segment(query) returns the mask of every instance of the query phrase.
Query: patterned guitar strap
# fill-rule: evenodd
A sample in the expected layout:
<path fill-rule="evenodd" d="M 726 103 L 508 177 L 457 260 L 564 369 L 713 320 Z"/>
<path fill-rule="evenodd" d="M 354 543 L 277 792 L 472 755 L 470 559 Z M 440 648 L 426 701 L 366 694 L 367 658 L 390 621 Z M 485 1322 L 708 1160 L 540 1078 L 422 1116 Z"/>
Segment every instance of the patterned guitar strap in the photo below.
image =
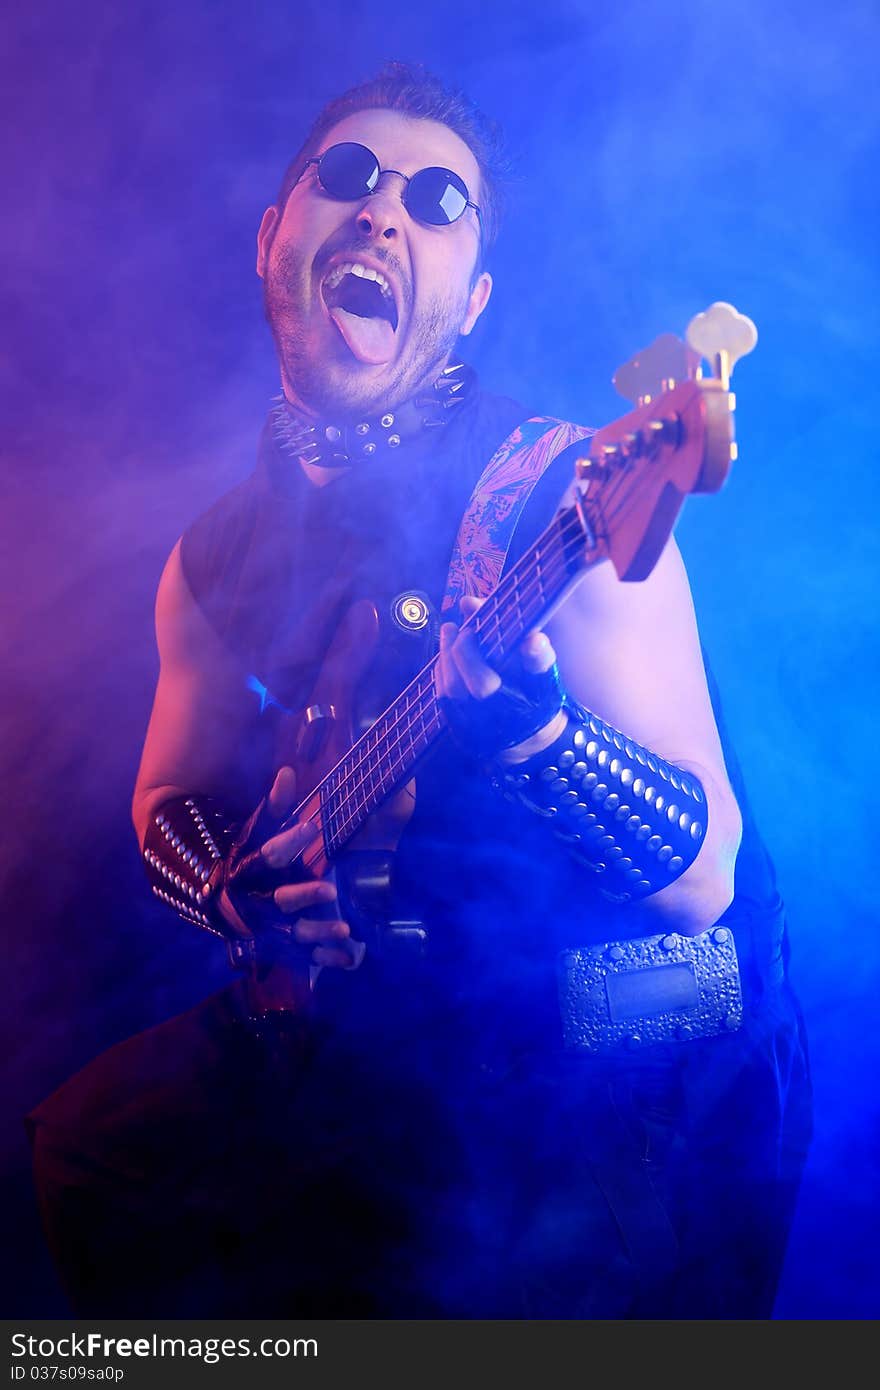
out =
<path fill-rule="evenodd" d="M 563 450 L 590 435 L 593 431 L 548 417 L 536 415 L 516 427 L 491 457 L 475 485 L 461 521 L 452 552 L 440 614 L 454 616 L 461 598 L 469 594 L 485 599 L 499 583 L 519 520 L 536 485 Z M 375 905 L 350 887 L 346 891 L 347 904 L 359 920 L 361 935 L 365 935 L 367 921 L 373 922 L 370 951 L 382 954 L 420 955 L 427 943 L 427 930 L 421 921 L 390 921 L 383 913 L 393 856 L 366 851 L 345 856 L 353 872 L 348 883 L 375 883 L 380 889 Z M 429 659 L 440 624 L 432 620 L 421 662 Z M 401 595 L 396 605 L 427 599 L 426 595 Z M 358 914 L 357 896 L 365 911 Z"/>
<path fill-rule="evenodd" d="M 446 614 L 457 608 L 462 597 L 470 595 L 485 599 L 499 583 L 516 528 L 532 492 L 549 466 L 564 449 L 592 434 L 592 430 L 544 416 L 534 416 L 515 428 L 493 455 L 477 482 L 465 510 L 453 549 L 441 611 Z"/>
<path fill-rule="evenodd" d="M 518 426 L 496 451 L 478 481 L 466 509 L 454 547 L 442 609 L 445 614 L 456 608 L 465 594 L 485 598 L 499 583 L 518 522 L 532 493 L 549 466 L 565 448 L 591 435 L 594 431 L 546 417 L 533 417 Z M 647 1285 L 670 1274 L 679 1259 L 675 1232 L 640 1159 L 633 1159 L 620 1110 L 611 1093 L 597 1102 L 606 1110 L 605 1129 L 597 1122 L 596 1133 L 611 1136 L 603 1143 L 601 1139 L 588 1142 L 585 1159 L 618 1224 L 639 1280 Z"/>

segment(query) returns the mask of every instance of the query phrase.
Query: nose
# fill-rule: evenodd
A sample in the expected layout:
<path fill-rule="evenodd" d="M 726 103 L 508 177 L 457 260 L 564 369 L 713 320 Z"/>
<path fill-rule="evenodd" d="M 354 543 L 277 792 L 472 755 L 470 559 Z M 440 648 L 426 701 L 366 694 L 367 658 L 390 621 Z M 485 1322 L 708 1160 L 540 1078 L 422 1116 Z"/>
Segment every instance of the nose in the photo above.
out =
<path fill-rule="evenodd" d="M 370 238 L 384 238 L 390 242 L 398 233 L 400 199 L 395 199 L 398 205 L 395 209 L 395 200 L 385 192 L 383 193 L 371 193 L 357 215 L 357 230 L 361 235 Z"/>
<path fill-rule="evenodd" d="M 363 202 L 356 218 L 358 231 L 365 237 L 393 240 L 398 234 L 403 208 L 401 196 L 406 186 L 406 182 L 401 175 L 401 185 L 399 192 L 386 176 L 396 171 L 385 170 L 380 184 Z"/>

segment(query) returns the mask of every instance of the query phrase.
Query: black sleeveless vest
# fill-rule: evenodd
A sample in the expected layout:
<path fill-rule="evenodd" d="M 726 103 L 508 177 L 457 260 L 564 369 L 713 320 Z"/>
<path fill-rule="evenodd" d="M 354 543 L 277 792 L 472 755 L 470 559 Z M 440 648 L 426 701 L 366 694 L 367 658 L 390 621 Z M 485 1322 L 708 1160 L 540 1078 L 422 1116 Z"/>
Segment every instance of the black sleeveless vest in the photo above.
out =
<path fill-rule="evenodd" d="M 366 684 L 365 699 L 377 715 L 431 655 L 424 643 L 400 635 L 389 615 L 394 599 L 404 591 L 422 592 L 439 611 L 456 533 L 473 487 L 494 451 L 529 412 L 509 399 L 477 392 L 448 425 L 390 456 L 316 488 L 265 431 L 255 472 L 201 515 L 183 534 L 183 569 L 194 597 L 221 639 L 248 666 L 254 691 L 254 732 L 242 762 L 242 812 L 267 789 L 248 777 L 255 762 L 264 779 L 271 764 L 273 711 L 304 708 L 328 644 L 344 612 L 358 597 L 371 597 L 381 612 L 380 654 Z M 554 959 L 561 947 L 633 935 L 624 908 L 607 903 L 537 819 L 501 800 L 483 775 L 446 738 L 418 774 L 416 810 L 396 854 L 399 911 L 422 917 L 431 931 L 430 971 L 433 982 L 478 1006 L 484 1020 L 486 999 L 496 999 L 518 1031 L 554 1027 Z M 733 904 L 726 914 L 749 957 L 772 963 L 782 950 L 782 915 L 771 863 L 756 831 L 735 756 L 725 731 L 715 682 L 708 678 L 729 774 L 745 822 Z M 570 479 L 551 465 L 534 490 L 517 529 L 507 563 L 512 563 L 549 521 Z"/>

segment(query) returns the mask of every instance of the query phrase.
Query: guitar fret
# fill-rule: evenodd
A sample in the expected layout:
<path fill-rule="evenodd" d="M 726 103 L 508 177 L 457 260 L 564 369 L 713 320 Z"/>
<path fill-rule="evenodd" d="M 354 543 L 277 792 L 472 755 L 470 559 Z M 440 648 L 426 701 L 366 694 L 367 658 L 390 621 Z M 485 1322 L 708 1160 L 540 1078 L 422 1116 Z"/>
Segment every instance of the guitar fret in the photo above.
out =
<path fill-rule="evenodd" d="M 434 691 L 433 660 L 365 733 L 326 778 L 322 790 L 322 807 L 325 813 L 325 837 L 332 853 L 343 846 L 385 798 L 408 778 L 418 759 L 446 727 Z M 573 507 L 559 516 L 505 577 L 472 622 L 484 653 L 496 664 L 504 661 L 583 563 L 583 526 Z"/>
<path fill-rule="evenodd" d="M 337 824 L 339 809 L 336 792 L 328 787 L 326 796 L 323 791 L 320 798 L 321 806 L 323 833 L 325 845 L 330 852 L 337 847 L 338 828 Z"/>
<path fill-rule="evenodd" d="M 628 442 L 618 448 L 616 466 L 594 471 L 577 500 L 560 511 L 538 539 L 517 561 L 467 625 L 491 664 L 500 665 L 513 651 L 526 631 L 539 625 L 579 571 L 611 556 L 622 578 L 621 560 L 632 569 L 645 567 L 646 554 L 637 549 L 655 521 L 655 499 L 664 482 L 673 478 L 666 461 L 679 450 L 682 440 L 655 439 L 650 450 L 650 483 L 645 500 L 635 496 L 636 486 L 648 468 L 637 449 L 634 468 L 629 441 L 640 438 L 639 431 L 656 420 L 657 406 L 646 406 L 618 423 L 617 433 Z M 364 736 L 360 738 L 318 787 L 327 841 L 335 850 L 345 844 L 386 796 L 410 776 L 418 760 L 444 730 L 447 724 L 433 691 L 434 658 Z M 689 471 L 684 491 L 696 490 L 707 454 L 702 436 L 706 428 L 695 421 L 679 433 L 687 446 L 683 463 Z M 705 391 L 694 383 L 682 383 L 671 391 L 663 415 L 668 422 L 689 420 Z M 603 431 L 604 454 L 615 453 Z M 674 518 L 664 513 L 663 521 L 670 529 Z M 676 487 L 682 495 L 680 471 L 675 476 Z"/>

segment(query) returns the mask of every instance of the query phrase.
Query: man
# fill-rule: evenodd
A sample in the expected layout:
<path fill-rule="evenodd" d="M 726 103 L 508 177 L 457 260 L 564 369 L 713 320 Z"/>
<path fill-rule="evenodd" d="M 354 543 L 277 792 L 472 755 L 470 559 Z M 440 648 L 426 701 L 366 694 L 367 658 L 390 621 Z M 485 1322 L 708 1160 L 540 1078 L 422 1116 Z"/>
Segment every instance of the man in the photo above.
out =
<path fill-rule="evenodd" d="M 571 479 L 571 448 L 586 432 L 481 393 L 454 353 L 490 303 L 489 251 L 498 216 L 491 147 L 474 111 L 428 76 L 394 66 L 321 112 L 259 228 L 257 264 L 282 377 L 254 475 L 190 526 L 168 559 L 156 602 L 161 671 L 133 801 L 133 818 L 156 897 L 227 939 L 240 981 L 188 1015 L 112 1050 L 34 1113 L 36 1171 L 48 1231 L 79 1310 L 92 1313 L 593 1317 L 769 1316 L 807 1135 L 807 1088 L 796 1014 L 785 980 L 781 905 L 717 730 L 684 565 L 671 539 L 645 581 L 622 585 L 608 563 L 590 568 L 546 623 L 527 634 L 497 671 L 472 618 L 496 571 L 524 562 Z M 655 993 L 692 986 L 696 951 L 724 942 L 725 986 L 743 990 L 745 1018 L 663 1032 L 639 1053 L 659 1017 L 694 1001 Z M 411 680 L 429 722 L 400 761 L 379 797 L 372 762 L 387 724 L 372 722 Z M 618 1018 L 629 1019 L 629 1043 L 596 1041 L 581 998 L 598 960 Z M 498 509 L 492 483 L 515 457 L 520 473 Z M 375 735 L 346 758 L 350 737 L 372 724 Z"/>

